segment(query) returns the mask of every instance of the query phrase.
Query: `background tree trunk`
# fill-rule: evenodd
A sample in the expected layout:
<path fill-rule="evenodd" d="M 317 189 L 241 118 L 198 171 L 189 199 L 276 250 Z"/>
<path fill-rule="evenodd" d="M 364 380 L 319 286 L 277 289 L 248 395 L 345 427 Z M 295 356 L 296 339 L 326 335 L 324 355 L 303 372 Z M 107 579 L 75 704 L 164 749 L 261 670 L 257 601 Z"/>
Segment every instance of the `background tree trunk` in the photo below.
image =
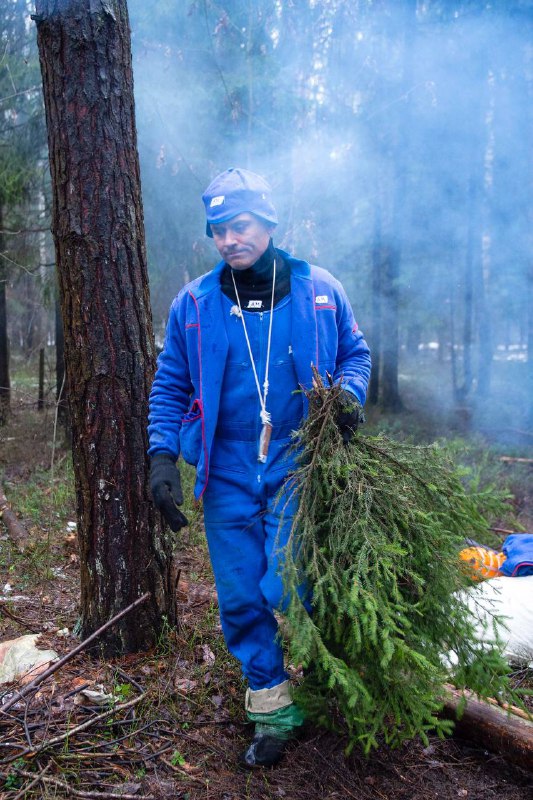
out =
<path fill-rule="evenodd" d="M 392 245 L 387 248 L 383 265 L 382 298 L 382 329 L 385 334 L 382 338 L 381 395 L 381 405 L 384 410 L 395 412 L 400 411 L 403 405 L 399 394 L 398 375 L 399 349 L 399 295 L 400 253 L 398 247 Z"/>
<path fill-rule="evenodd" d="M 473 342 L 474 307 L 474 263 L 478 230 L 478 223 L 477 208 L 478 196 L 476 178 L 472 174 L 469 183 L 469 201 L 470 213 L 468 219 L 468 228 L 464 267 L 463 286 L 463 327 L 462 334 L 463 356 L 463 378 L 461 386 L 457 388 L 455 395 L 455 401 L 460 404 L 465 403 L 469 397 L 473 382 L 472 350 Z"/>
<path fill-rule="evenodd" d="M 376 405 L 379 397 L 381 353 L 381 301 L 383 256 L 381 210 L 379 202 L 377 202 L 375 210 L 372 253 L 372 312 L 370 320 L 370 335 L 368 339 L 372 353 L 372 367 L 368 395 L 369 404 Z"/>
<path fill-rule="evenodd" d="M 6 295 L 7 273 L 2 259 L 0 259 L 0 426 L 5 424 L 10 411 L 10 386 L 9 363 L 9 351 L 7 327 L 7 318 Z M 3 210 L 0 202 L 0 253 L 4 252 L 3 219 Z"/>
<path fill-rule="evenodd" d="M 39 360 L 38 383 L 38 392 L 37 411 L 44 411 L 44 394 L 45 372 L 45 352 L 44 348 L 40 348 L 39 353 Z"/>
<path fill-rule="evenodd" d="M 527 379 L 526 377 L 530 401 L 533 396 L 533 264 L 530 264 L 527 282 L 528 314 L 527 325 Z M 533 428 L 533 403 L 530 403 L 527 420 L 529 425 Z"/>
<path fill-rule="evenodd" d="M 174 606 L 171 589 L 171 546 L 162 532 L 147 490 L 147 402 L 155 361 L 149 297 L 135 125 L 129 25 L 125 0 L 36 0 L 36 16 L 48 131 L 53 198 L 52 227 L 55 243 L 65 341 L 65 357 L 72 428 L 80 548 L 82 636 L 86 636 L 148 589 L 153 599 L 105 634 L 105 652 L 134 651 L 154 644 L 165 614 L 172 622 Z"/>
<path fill-rule="evenodd" d="M 414 43 L 417 21 L 417 0 L 407 0 L 403 5 L 399 34 L 402 40 L 403 60 L 402 75 L 397 87 L 401 102 L 395 112 L 392 158 L 393 165 L 391 191 L 392 211 L 386 258 L 383 271 L 382 344 L 381 405 L 385 410 L 396 412 L 401 410 L 403 406 L 399 391 L 398 374 L 399 364 L 400 288 L 400 271 L 409 212 L 410 192 L 408 172 L 410 168 L 410 131 L 412 120 L 411 94 L 413 85 L 413 61 Z M 394 42 L 395 31 L 390 37 Z"/>
<path fill-rule="evenodd" d="M 488 68 L 485 82 L 487 97 L 483 117 L 484 123 L 483 191 L 481 207 L 480 254 L 477 263 L 478 268 L 476 292 L 477 296 L 477 317 L 478 363 L 476 393 L 481 400 L 487 399 L 490 394 L 493 353 L 493 334 L 491 288 L 492 256 L 494 231 L 492 209 L 494 205 L 493 189 L 494 181 L 495 137 L 494 127 L 495 107 L 495 79 L 492 69 Z"/>

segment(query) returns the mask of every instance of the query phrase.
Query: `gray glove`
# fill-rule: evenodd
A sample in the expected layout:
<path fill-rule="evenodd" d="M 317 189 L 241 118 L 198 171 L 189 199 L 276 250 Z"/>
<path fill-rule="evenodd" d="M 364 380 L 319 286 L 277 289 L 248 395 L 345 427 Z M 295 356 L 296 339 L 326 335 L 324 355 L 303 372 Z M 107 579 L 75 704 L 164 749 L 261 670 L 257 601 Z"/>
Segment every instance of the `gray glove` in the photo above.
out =
<path fill-rule="evenodd" d="M 180 474 L 173 456 L 165 451 L 152 456 L 150 468 L 150 487 L 154 503 L 163 516 L 173 532 L 177 532 L 189 524 L 185 516 L 176 506 L 183 504 L 183 494 L 181 486 Z"/>

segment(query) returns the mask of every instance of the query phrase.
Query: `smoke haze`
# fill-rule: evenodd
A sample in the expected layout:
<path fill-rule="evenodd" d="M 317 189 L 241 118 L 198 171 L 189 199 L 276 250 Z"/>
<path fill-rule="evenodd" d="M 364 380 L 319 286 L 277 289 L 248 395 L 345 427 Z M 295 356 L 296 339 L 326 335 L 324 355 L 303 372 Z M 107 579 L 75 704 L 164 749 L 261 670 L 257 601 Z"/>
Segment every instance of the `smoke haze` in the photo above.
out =
<path fill-rule="evenodd" d="M 385 311 L 379 302 L 389 295 L 387 262 L 396 259 L 400 274 L 393 281 L 399 307 L 400 376 L 411 358 L 443 369 L 449 384 L 438 392 L 438 403 L 460 403 L 510 392 L 515 395 L 504 424 L 527 424 L 531 387 L 528 383 L 527 345 L 531 332 L 531 150 L 533 83 L 533 3 L 327 1 L 223 2 L 146 3 L 129 0 L 134 56 L 134 74 L 152 295 L 156 328 L 163 323 L 170 301 L 185 281 L 211 268 L 219 257 L 205 234 L 201 193 L 214 175 L 230 166 L 244 166 L 262 174 L 271 182 L 281 222 L 274 242 L 330 270 L 342 280 L 372 347 L 387 335 Z"/>

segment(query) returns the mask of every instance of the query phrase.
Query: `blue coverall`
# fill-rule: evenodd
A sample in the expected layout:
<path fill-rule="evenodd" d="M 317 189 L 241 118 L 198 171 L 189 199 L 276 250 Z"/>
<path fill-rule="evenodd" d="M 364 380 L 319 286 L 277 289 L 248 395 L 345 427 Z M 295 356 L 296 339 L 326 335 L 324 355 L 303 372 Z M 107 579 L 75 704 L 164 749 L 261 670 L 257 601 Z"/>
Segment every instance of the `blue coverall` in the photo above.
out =
<path fill-rule="evenodd" d="M 273 429 L 267 461 L 263 464 L 257 460 L 260 427 L 260 405 L 242 325 L 232 302 L 219 289 L 223 261 L 210 273 L 184 287 L 172 305 L 165 340 L 150 399 L 150 456 L 164 450 L 197 466 L 196 497 L 203 497 L 206 534 L 217 588 L 222 626 L 228 648 L 239 660 L 252 691 L 273 688 L 287 679 L 273 611 L 283 598 L 278 558 L 287 538 L 295 508 L 294 499 L 287 504 L 277 494 L 294 462 L 294 455 L 289 452 L 291 432 L 298 427 L 307 409 L 305 396 L 297 389 L 312 386 L 312 363 L 324 376 L 327 370 L 364 404 L 370 369 L 370 355 L 341 284 L 326 271 L 283 254 L 291 270 L 291 293 L 274 308 L 267 408 L 271 413 Z M 270 312 L 244 313 L 255 363 L 261 386 L 265 372 L 267 336 Z"/>

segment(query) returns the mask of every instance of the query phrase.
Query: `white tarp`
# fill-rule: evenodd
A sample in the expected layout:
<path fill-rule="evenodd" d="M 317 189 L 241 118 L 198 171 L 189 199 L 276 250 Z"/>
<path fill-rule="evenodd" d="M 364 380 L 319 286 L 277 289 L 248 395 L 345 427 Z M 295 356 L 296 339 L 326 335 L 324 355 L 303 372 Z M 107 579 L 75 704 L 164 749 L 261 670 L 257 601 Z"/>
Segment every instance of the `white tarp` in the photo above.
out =
<path fill-rule="evenodd" d="M 479 620 L 478 631 L 478 639 L 485 641 L 494 640 L 494 615 L 505 618 L 504 625 L 498 625 L 499 636 L 504 646 L 503 653 L 509 662 L 526 665 L 533 667 L 533 575 L 520 577 L 499 577 L 484 581 L 469 591 L 468 605 Z"/>

